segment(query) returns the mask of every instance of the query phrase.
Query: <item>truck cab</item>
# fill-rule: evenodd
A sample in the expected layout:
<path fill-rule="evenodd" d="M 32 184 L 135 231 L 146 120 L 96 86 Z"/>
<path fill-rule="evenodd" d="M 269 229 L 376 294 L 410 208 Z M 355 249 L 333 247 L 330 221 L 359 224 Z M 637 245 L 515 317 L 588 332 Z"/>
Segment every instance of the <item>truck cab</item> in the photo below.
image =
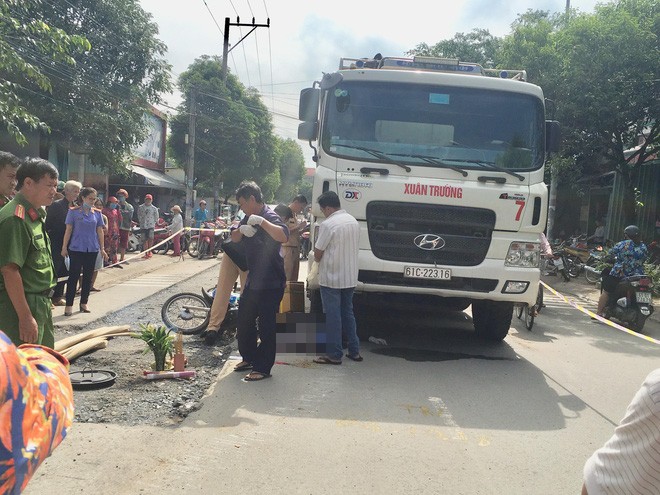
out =
<path fill-rule="evenodd" d="M 361 225 L 357 297 L 373 296 L 393 307 L 397 304 L 464 309 L 471 304 L 476 333 L 489 339 L 502 340 L 508 333 L 514 303 L 534 304 L 539 281 L 539 236 L 546 224 L 548 193 L 543 181 L 546 153 L 558 146 L 558 123 L 546 120 L 542 89 L 525 81 L 525 71 L 488 71 L 475 64 L 427 57 L 341 59 L 338 72 L 326 74 L 319 82 L 301 92 L 299 138 L 308 141 L 315 151 L 316 171 L 313 188 L 313 199 L 326 190 L 336 191 L 343 206 Z M 324 219 L 315 202 L 311 209 L 317 223 Z"/>

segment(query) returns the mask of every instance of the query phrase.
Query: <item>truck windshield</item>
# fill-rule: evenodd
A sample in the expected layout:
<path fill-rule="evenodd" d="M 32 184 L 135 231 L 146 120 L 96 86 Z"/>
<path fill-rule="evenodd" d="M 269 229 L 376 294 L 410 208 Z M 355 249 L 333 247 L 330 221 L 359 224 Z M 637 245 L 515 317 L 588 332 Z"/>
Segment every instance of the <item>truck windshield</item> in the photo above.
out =
<path fill-rule="evenodd" d="M 393 157 L 400 164 L 441 168 L 451 164 L 462 169 L 481 168 L 485 162 L 502 169 L 524 171 L 541 168 L 544 160 L 544 121 L 542 104 L 540 100 L 529 95 L 483 89 L 373 82 L 344 81 L 329 91 L 324 110 L 322 148 L 331 155 L 373 162 L 386 162 Z"/>

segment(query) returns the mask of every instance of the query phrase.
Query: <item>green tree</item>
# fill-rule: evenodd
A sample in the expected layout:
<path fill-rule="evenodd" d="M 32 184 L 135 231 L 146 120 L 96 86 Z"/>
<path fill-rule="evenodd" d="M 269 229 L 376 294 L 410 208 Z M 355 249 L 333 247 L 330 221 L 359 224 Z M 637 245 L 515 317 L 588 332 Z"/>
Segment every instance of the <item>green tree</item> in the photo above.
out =
<path fill-rule="evenodd" d="M 572 17 L 556 35 L 556 51 L 562 55 L 559 73 L 561 89 L 556 98 L 559 117 L 566 130 L 565 153 L 583 157 L 591 162 L 618 172 L 624 181 L 626 191 L 623 204 L 627 223 L 636 221 L 636 202 L 634 188 L 639 168 L 645 159 L 660 150 L 660 94 L 658 82 L 660 71 L 660 39 L 658 35 L 660 16 L 658 3 L 650 0 L 623 0 L 618 2 L 598 6 L 593 14 L 581 14 Z M 631 156 L 624 155 L 624 151 L 635 147 L 643 134 L 646 138 Z"/>
<path fill-rule="evenodd" d="M 491 35 L 488 30 L 475 28 L 470 33 L 456 33 L 452 39 L 441 41 L 430 47 L 425 43 L 421 43 L 408 53 L 412 55 L 431 56 L 447 58 L 456 58 L 464 62 L 471 62 L 480 64 L 484 67 L 491 68 L 495 67 L 498 48 L 499 50 L 500 39 Z"/>
<path fill-rule="evenodd" d="M 48 125 L 27 107 L 18 94 L 19 89 L 32 87 L 49 94 L 52 90 L 51 80 L 39 64 L 32 61 L 26 52 L 49 58 L 53 64 L 58 63 L 68 67 L 76 65 L 72 55 L 90 49 L 90 45 L 84 36 L 70 35 L 63 30 L 54 27 L 43 20 L 31 17 L 30 12 L 39 10 L 44 6 L 40 0 L 0 0 L 0 122 L 21 146 L 27 144 L 26 137 L 20 129 L 24 128 L 48 130 Z"/>
<path fill-rule="evenodd" d="M 157 37 L 158 28 L 136 0 L 52 0 L 27 9 L 9 9 L 24 23 L 45 23 L 52 28 L 89 40 L 88 52 L 71 55 L 77 64 L 71 66 L 33 49 L 28 40 L 18 39 L 16 47 L 30 63 L 39 68 L 51 81 L 52 94 L 40 88 L 26 88 L 17 92 L 28 110 L 50 126 L 53 141 L 68 144 L 72 150 L 87 153 L 92 162 L 109 170 L 121 170 L 131 156 L 131 150 L 147 136 L 143 118 L 150 105 L 160 101 L 160 95 L 171 90 L 170 67 L 164 58 L 166 47 Z"/>
<path fill-rule="evenodd" d="M 185 97 L 171 123 L 169 147 L 174 158 L 181 165 L 186 164 L 188 147 L 185 143 L 185 136 L 189 130 L 189 119 L 191 108 L 191 95 L 194 88 L 196 101 L 195 110 L 195 175 L 198 182 L 196 187 L 204 194 L 211 194 L 217 191 L 225 198 L 231 195 L 242 180 L 252 179 L 259 183 L 267 200 L 271 201 L 279 185 L 279 171 L 275 163 L 276 147 L 270 114 L 261 101 L 257 92 L 253 88 L 246 89 L 235 76 L 229 73 L 223 82 L 221 75 L 222 69 L 221 58 L 204 55 L 196 60 L 179 78 L 178 85 Z M 220 191 L 220 182 L 224 187 Z"/>
<path fill-rule="evenodd" d="M 299 194 L 303 177 L 305 173 L 304 158 L 302 150 L 299 144 L 295 141 L 291 139 L 283 139 L 277 138 L 277 151 L 276 162 L 279 170 L 280 184 L 274 197 L 279 201 L 288 204 L 295 195 Z"/>

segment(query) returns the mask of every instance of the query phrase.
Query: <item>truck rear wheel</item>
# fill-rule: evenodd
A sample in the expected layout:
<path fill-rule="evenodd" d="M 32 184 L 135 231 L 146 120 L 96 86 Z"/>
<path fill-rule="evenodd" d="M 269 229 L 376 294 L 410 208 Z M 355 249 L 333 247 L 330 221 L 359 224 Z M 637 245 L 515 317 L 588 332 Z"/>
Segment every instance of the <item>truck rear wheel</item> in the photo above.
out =
<path fill-rule="evenodd" d="M 477 335 L 481 338 L 491 341 L 501 341 L 507 336 L 511 323 L 513 312 L 513 303 L 496 301 L 479 300 L 472 303 L 473 324 Z"/>

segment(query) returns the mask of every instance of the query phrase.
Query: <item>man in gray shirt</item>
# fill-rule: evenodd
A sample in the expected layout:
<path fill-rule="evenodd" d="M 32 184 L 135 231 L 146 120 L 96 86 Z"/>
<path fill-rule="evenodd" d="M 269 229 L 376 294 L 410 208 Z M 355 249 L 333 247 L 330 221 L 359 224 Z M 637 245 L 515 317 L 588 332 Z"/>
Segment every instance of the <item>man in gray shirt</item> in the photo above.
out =
<path fill-rule="evenodd" d="M 122 221 L 119 227 L 120 238 L 119 243 L 120 261 L 124 261 L 126 250 L 128 246 L 128 240 L 132 226 L 132 222 L 134 211 L 134 207 L 127 201 L 128 197 L 128 192 L 124 189 L 119 189 L 116 193 L 119 203 L 119 207 L 122 217 Z"/>

